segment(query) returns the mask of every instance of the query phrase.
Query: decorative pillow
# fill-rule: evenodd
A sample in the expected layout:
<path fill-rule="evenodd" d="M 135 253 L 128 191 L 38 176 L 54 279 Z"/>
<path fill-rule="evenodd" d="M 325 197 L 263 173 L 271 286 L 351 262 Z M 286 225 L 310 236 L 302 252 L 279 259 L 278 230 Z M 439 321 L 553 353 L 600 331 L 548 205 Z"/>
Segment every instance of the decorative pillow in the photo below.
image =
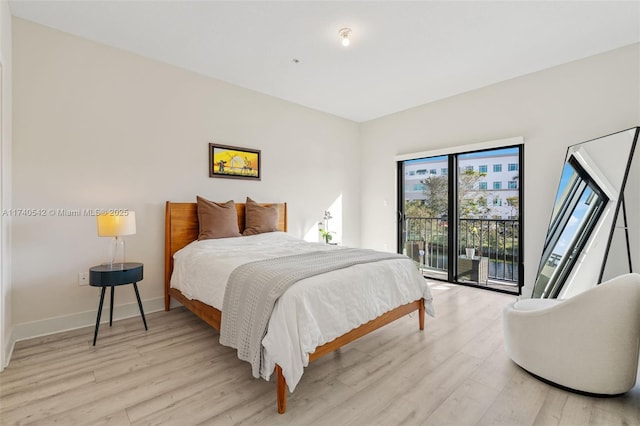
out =
<path fill-rule="evenodd" d="M 236 207 L 233 200 L 223 203 L 216 203 L 197 196 L 197 212 L 199 223 L 199 233 L 198 240 L 212 239 L 232 237 L 237 237 L 241 236 L 238 225 L 238 219 Z"/>
<path fill-rule="evenodd" d="M 278 231 L 278 206 L 274 204 L 263 206 L 257 203 L 247 196 L 245 208 L 245 229 L 243 233 L 244 236 L 253 235 L 270 232 Z"/>

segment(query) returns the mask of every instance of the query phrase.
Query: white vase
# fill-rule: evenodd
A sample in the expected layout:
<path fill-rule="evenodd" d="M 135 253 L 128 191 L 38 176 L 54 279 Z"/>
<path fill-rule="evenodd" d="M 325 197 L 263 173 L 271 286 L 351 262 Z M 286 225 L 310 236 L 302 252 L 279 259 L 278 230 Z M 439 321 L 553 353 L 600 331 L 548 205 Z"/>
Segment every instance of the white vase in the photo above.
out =
<path fill-rule="evenodd" d="M 469 258 L 473 258 L 475 255 L 475 248 L 466 248 L 466 257 Z"/>

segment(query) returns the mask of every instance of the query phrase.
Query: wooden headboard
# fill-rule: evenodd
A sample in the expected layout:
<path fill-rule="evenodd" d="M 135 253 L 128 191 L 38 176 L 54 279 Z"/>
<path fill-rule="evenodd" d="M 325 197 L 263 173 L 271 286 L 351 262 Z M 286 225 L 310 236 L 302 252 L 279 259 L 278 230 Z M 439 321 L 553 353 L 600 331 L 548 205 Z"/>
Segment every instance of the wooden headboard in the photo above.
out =
<path fill-rule="evenodd" d="M 166 202 L 165 221 L 165 294 L 167 294 L 170 284 L 170 279 L 173 269 L 173 255 L 179 250 L 198 238 L 199 228 L 196 203 L 175 203 L 168 201 Z M 287 207 L 286 203 L 277 204 L 279 217 L 278 220 L 278 230 L 285 232 L 287 231 Z M 236 203 L 239 230 L 242 233 L 245 227 L 245 203 Z M 272 203 L 264 203 L 260 205 L 266 206 L 272 205 Z"/>

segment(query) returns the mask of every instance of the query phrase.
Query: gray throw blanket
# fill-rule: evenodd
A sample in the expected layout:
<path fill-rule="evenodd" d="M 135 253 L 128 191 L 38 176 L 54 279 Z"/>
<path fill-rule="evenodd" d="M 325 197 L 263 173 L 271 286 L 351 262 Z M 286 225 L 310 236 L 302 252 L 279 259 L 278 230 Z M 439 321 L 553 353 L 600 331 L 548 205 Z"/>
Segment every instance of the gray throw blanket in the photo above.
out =
<path fill-rule="evenodd" d="M 334 250 L 320 251 L 252 262 L 239 266 L 231 273 L 226 286 L 223 304 L 220 335 L 220 343 L 237 349 L 239 358 L 251 363 L 253 376 L 259 379 L 262 360 L 261 343 L 267 331 L 268 323 L 276 301 L 292 284 L 306 278 L 358 264 L 376 262 L 382 260 L 407 258 L 402 255 L 363 249 L 340 248 Z"/>

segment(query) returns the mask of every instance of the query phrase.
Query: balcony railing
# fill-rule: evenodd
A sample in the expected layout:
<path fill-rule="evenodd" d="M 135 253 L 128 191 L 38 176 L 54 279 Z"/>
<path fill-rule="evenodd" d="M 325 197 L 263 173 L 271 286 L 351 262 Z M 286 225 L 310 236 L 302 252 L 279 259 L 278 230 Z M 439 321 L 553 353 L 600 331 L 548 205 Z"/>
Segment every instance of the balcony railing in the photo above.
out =
<path fill-rule="evenodd" d="M 519 249 L 519 221 L 508 219 L 460 219 L 458 223 L 458 243 L 459 251 L 458 256 L 465 256 L 467 247 L 475 249 L 475 256 L 486 257 L 489 262 L 489 268 L 488 275 L 489 279 L 517 283 L 518 279 Z M 448 240 L 449 224 L 446 219 L 438 218 L 406 217 L 404 238 L 406 254 L 427 269 L 442 271 L 448 271 Z"/>

